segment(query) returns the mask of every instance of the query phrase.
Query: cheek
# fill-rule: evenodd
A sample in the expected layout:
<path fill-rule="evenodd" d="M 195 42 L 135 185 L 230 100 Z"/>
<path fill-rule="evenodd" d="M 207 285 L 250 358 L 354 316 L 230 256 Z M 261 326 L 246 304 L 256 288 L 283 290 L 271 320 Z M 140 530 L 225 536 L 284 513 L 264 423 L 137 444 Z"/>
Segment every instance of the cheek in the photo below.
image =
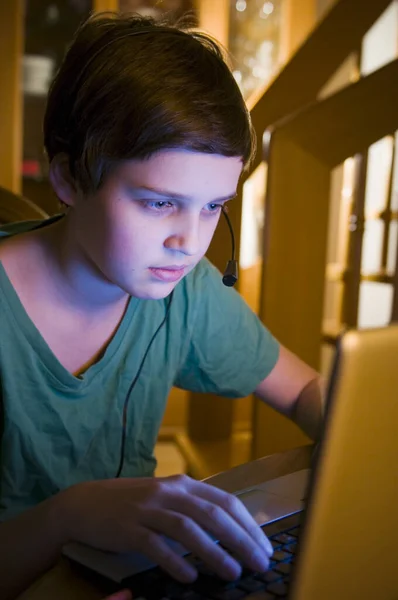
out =
<path fill-rule="evenodd" d="M 159 244 L 159 233 L 156 228 L 143 219 L 141 215 L 132 210 L 121 210 L 113 213 L 109 220 L 107 231 L 106 242 L 107 254 L 113 262 L 118 261 L 121 267 L 125 265 L 130 269 L 132 262 L 144 263 L 147 257 Z"/>
<path fill-rule="evenodd" d="M 204 247 L 204 252 L 206 252 L 211 242 L 217 228 L 218 223 L 220 218 L 211 218 L 207 217 L 202 228 L 202 236 L 201 244 L 203 249 Z"/>

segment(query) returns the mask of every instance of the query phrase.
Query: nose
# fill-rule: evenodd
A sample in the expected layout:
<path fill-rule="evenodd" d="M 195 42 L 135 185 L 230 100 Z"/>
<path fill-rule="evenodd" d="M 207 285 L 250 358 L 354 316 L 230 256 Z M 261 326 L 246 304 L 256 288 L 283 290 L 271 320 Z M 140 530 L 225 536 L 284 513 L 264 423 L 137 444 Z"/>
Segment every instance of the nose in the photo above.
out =
<path fill-rule="evenodd" d="M 176 250 L 188 256 L 194 256 L 198 254 L 200 250 L 200 221 L 198 217 L 191 215 L 193 216 L 186 216 L 173 225 L 173 233 L 167 237 L 164 243 L 165 247 L 171 250 Z"/>

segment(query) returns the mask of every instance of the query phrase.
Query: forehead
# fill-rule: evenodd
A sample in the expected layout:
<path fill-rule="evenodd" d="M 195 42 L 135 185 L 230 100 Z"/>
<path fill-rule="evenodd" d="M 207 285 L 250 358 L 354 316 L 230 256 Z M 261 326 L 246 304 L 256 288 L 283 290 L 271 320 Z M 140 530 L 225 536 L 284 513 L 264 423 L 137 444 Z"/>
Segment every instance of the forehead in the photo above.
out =
<path fill-rule="evenodd" d="M 135 187 L 151 187 L 163 190 L 168 190 L 176 194 L 191 196 L 195 194 L 202 195 L 207 191 L 215 196 L 223 196 L 235 193 L 237 184 L 243 167 L 242 157 L 227 157 L 216 154 L 209 154 L 184 150 L 164 150 L 156 153 L 146 160 L 135 160 L 127 161 L 117 169 L 117 177 Z"/>

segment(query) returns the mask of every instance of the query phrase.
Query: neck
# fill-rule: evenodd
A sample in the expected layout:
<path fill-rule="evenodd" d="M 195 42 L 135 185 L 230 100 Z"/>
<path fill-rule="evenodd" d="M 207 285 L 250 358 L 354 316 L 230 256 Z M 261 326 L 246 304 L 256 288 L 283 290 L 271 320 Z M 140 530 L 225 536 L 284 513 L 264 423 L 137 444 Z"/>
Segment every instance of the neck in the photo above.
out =
<path fill-rule="evenodd" d="M 45 267 L 46 275 L 51 283 L 51 288 L 53 292 L 62 302 L 79 311 L 85 312 L 90 311 L 100 312 L 123 302 L 127 302 L 129 297 L 126 292 L 111 282 L 98 268 L 80 246 L 74 232 L 73 222 L 71 215 L 67 215 L 49 227 L 39 230 L 41 238 L 42 260 L 41 264 Z"/>

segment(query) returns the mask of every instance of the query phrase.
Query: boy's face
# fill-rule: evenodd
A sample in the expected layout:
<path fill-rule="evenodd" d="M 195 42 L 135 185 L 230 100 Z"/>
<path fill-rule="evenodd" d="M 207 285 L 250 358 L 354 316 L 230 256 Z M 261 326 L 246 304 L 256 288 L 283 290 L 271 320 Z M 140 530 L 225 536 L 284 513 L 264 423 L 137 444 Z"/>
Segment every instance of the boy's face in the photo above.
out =
<path fill-rule="evenodd" d="M 105 278 L 129 294 L 141 298 L 159 299 L 167 296 L 184 276 L 193 269 L 207 251 L 221 213 L 220 207 L 236 194 L 237 183 L 242 169 L 242 159 L 180 150 L 160 151 L 147 160 L 127 161 L 112 172 L 98 192 L 75 202 L 72 218 L 78 243 L 84 254 L 96 267 Z"/>

